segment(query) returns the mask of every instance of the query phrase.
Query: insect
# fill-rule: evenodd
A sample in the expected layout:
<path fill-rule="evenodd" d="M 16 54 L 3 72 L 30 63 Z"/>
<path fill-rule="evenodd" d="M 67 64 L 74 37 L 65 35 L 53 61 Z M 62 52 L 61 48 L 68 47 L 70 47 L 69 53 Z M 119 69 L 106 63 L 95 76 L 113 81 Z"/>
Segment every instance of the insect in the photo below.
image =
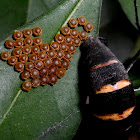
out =
<path fill-rule="evenodd" d="M 125 69 L 123 65 L 116 57 L 107 46 L 100 41 L 103 38 L 97 37 L 93 37 L 89 36 L 82 45 L 80 49 L 81 49 L 81 56 L 79 61 L 79 65 L 78 69 L 79 79 L 80 103 L 83 110 L 81 110 L 83 114 L 83 118 L 78 131 L 77 135 L 75 136 L 75 140 L 76 140 L 80 137 L 82 133 L 82 138 L 89 139 L 94 136 L 99 138 L 97 139 L 103 139 L 107 138 L 110 140 L 119 138 L 123 139 L 122 136 L 127 137 L 126 135 L 132 130 L 133 126 L 137 121 L 136 116 L 136 101 L 135 97 L 134 92 L 140 90 L 140 88 L 134 88 L 128 76 L 129 71 L 140 55 L 140 51 L 137 52 L 129 66 Z"/>
<path fill-rule="evenodd" d="M 94 116 L 103 120 L 107 120 L 118 121 L 128 118 L 132 113 L 135 107 L 135 98 L 134 91 L 140 89 L 135 89 L 132 84 L 129 78 L 127 73 L 138 58 L 139 54 L 140 56 L 140 51 L 135 55 L 133 60 L 129 67 L 125 70 L 124 66 L 123 65 L 110 50 L 110 49 L 106 47 L 103 43 L 102 44 L 98 38 L 99 37 L 92 38 L 94 37 L 88 37 L 88 39 L 83 44 L 85 56 L 84 57 L 84 62 L 88 65 L 86 65 L 88 73 L 88 77 L 89 93 L 89 103 L 91 107 L 92 105 L 92 109 Z"/>

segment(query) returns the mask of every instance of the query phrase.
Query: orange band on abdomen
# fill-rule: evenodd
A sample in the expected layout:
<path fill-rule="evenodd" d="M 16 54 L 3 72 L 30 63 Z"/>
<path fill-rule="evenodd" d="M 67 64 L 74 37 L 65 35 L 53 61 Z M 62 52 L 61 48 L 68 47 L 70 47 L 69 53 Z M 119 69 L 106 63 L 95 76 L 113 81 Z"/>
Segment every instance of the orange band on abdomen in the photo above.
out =
<path fill-rule="evenodd" d="M 113 91 L 121 89 L 131 84 L 131 82 L 127 80 L 122 80 L 120 81 L 119 81 L 115 84 L 113 85 L 109 84 L 101 87 L 100 89 L 96 90 L 95 91 L 96 94 L 104 93 L 113 92 Z"/>
<path fill-rule="evenodd" d="M 123 112 L 122 114 L 116 113 L 111 114 L 99 115 L 94 114 L 95 116 L 103 120 L 110 120 L 117 121 L 122 120 L 126 118 L 130 115 L 131 115 L 132 111 L 134 110 L 135 106 L 133 106 L 129 108 L 124 111 Z"/>
<path fill-rule="evenodd" d="M 98 68 L 110 65 L 110 64 L 119 63 L 117 60 L 111 60 L 105 63 L 96 65 L 97 66 L 92 67 L 90 71 L 92 71 Z"/>

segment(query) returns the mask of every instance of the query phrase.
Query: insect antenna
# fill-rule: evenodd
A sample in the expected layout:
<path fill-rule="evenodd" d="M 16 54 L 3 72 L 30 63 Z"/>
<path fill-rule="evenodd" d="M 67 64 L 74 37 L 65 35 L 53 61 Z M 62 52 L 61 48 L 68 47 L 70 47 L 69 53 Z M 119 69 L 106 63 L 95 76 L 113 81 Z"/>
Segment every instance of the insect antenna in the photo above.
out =
<path fill-rule="evenodd" d="M 139 50 L 132 59 L 130 64 L 129 65 L 126 69 L 127 73 L 129 72 L 129 71 L 137 60 L 138 60 L 138 58 L 140 55 L 140 50 Z"/>
<path fill-rule="evenodd" d="M 108 39 L 103 37 L 98 37 L 99 40 L 106 46 L 108 46 Z"/>
<path fill-rule="evenodd" d="M 140 86 L 138 86 L 134 88 L 134 91 L 140 91 Z"/>
<path fill-rule="evenodd" d="M 134 64 L 138 59 L 140 55 L 140 50 L 139 50 L 132 59 L 130 64 L 129 65 L 126 70 L 127 72 L 128 73 L 131 68 L 132 68 Z M 134 87 L 134 91 L 140 91 L 140 86 L 136 86 L 138 87 Z"/>

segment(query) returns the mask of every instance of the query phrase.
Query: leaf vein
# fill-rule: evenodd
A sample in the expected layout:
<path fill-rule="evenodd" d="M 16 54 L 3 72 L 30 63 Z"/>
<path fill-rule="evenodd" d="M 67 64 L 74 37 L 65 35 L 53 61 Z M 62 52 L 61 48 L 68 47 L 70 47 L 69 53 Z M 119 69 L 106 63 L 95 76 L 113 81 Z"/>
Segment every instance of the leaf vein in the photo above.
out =
<path fill-rule="evenodd" d="M 57 35 L 56 34 L 60 32 L 60 29 L 68 23 L 69 19 L 73 16 L 76 11 L 76 9 L 77 11 L 80 5 L 81 5 L 84 0 L 79 0 L 72 10 L 71 11 L 70 15 L 69 13 L 68 16 L 65 20 L 63 24 L 61 26 L 57 31 L 55 35 L 53 36 Z M 54 40 L 54 36 L 53 38 L 51 42 Z"/>
<path fill-rule="evenodd" d="M 11 109 L 15 103 L 20 94 L 22 90 L 20 89 L 17 94 L 13 100 L 5 113 L 0 121 L 0 126 L 2 124 L 6 117 L 9 113 Z"/>
<path fill-rule="evenodd" d="M 66 25 L 71 17 L 73 16 L 76 11 L 82 3 L 84 0 L 80 0 L 75 7 L 67 18 L 62 26 L 62 27 Z"/>

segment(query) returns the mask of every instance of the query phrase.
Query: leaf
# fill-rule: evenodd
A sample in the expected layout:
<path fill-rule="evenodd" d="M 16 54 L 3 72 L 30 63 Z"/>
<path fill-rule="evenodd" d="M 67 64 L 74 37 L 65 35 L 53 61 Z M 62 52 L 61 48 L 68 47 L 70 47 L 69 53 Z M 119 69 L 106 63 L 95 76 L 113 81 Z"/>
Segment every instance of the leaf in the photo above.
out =
<path fill-rule="evenodd" d="M 61 1 L 63 0 L 38 0 L 40 1 L 36 0 L 29 0 L 28 11 L 27 18 L 27 22 L 28 22 L 38 17 L 51 9 L 55 6 Z"/>
<path fill-rule="evenodd" d="M 78 47 L 76 54 L 73 55 L 73 59 L 70 64 L 70 69 L 66 71 L 66 75 L 62 79 L 58 80 L 58 83 L 53 86 L 46 85 L 45 87 L 40 86 L 36 88 L 32 89 L 28 92 L 21 91 L 21 86 L 22 82 L 19 77 L 20 73 L 15 72 L 12 66 L 6 65 L 8 64 L 0 60 L 0 138 L 8 140 L 31 139 L 45 139 L 52 140 L 57 139 L 70 140 L 74 135 L 77 129 L 81 119 L 81 115 L 79 107 L 78 82 L 78 63 L 80 55 L 80 51 Z M 94 29 L 91 33 L 91 35 L 97 35 L 99 30 L 99 26 L 101 6 L 101 0 L 63 0 L 56 8 L 18 29 L 22 31 L 26 28 L 32 28 L 36 26 L 40 26 L 43 30 L 42 38 L 44 43 L 50 43 L 53 39 L 56 34 L 60 29 L 60 28 L 66 24 L 71 17 L 76 18 L 80 16 L 85 16 L 89 22 L 92 22 L 94 26 Z M 5 50 L 4 45 L 4 41 L 12 37 L 12 33 L 8 37 L 3 40 L 0 44 L 0 53 Z M 81 30 L 81 28 L 78 29 Z"/>
<path fill-rule="evenodd" d="M 0 35 L 0 41 L 8 34 L 16 28 L 38 17 L 42 14 L 48 11 L 58 4 L 61 0 L 27 0 L 22 1 L 16 0 L 11 0 L 13 1 L 7 0 L 1 0 L 0 3 L 0 8 L 2 12 L 0 14 L 0 20 L 1 18 L 0 26 L 0 30 L 1 34 Z"/>
<path fill-rule="evenodd" d="M 119 0 L 120 3 L 123 10 L 130 21 L 136 29 L 138 29 L 136 23 L 136 16 L 134 4 L 134 0 Z M 136 0 L 137 4 L 137 8 L 138 14 L 139 24 L 140 22 L 140 0 Z"/>
<path fill-rule="evenodd" d="M 13 1 L 5 0 L 1 0 L 0 3 L 0 10 L 1 8 L 0 16 L 0 20 L 1 18 L 0 23 L 0 40 L 2 40 L 3 36 L 5 36 L 10 33 L 9 32 L 15 28 L 19 27 L 20 25 L 25 23 L 26 21 L 26 13 L 28 5 L 28 0 L 21 1 L 17 0 L 11 0 Z"/>

